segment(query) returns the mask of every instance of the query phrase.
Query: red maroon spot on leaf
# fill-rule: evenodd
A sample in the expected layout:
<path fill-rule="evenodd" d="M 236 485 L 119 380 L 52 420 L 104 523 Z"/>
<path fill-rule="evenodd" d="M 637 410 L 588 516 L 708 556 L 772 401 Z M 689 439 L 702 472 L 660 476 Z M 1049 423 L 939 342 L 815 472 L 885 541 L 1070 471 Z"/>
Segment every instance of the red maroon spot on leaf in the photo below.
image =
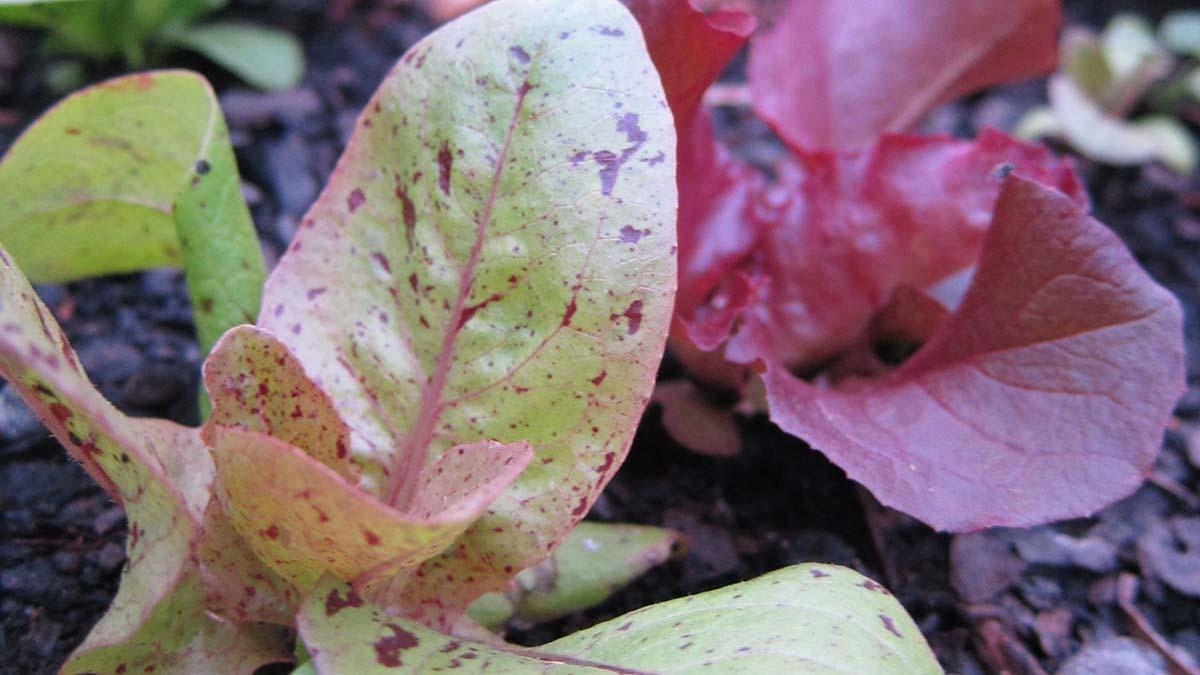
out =
<path fill-rule="evenodd" d="M 415 206 L 413 202 L 409 197 L 407 192 L 402 186 L 396 186 L 395 193 L 401 202 L 402 212 L 402 216 L 406 229 L 406 238 L 409 251 L 412 252 L 415 244 L 415 233 L 416 217 Z M 441 160 L 441 153 L 439 153 L 439 163 Z M 448 189 L 448 182 L 447 186 L 444 190 Z"/>
<path fill-rule="evenodd" d="M 306 298 L 311 301 L 323 294 L 328 290 L 324 287 L 316 287 L 308 290 L 306 294 Z"/>
<path fill-rule="evenodd" d="M 392 636 L 381 638 L 374 643 L 377 661 L 380 665 L 393 668 L 401 666 L 402 662 L 400 655 L 402 651 L 418 646 L 418 639 L 411 633 L 394 624 L 389 623 L 384 626 L 393 632 Z"/>
<path fill-rule="evenodd" d="M 437 160 L 439 171 L 438 183 L 441 190 L 445 195 L 449 195 L 450 191 L 453 156 L 449 147 L 448 142 L 443 142 L 437 156 Z"/>
<path fill-rule="evenodd" d="M 369 530 L 363 530 L 364 537 L 368 545 L 375 546 L 380 545 L 380 540 L 377 534 Z"/>
<path fill-rule="evenodd" d="M 566 308 L 562 317 L 561 326 L 565 327 L 569 326 L 571 320 L 577 309 L 577 305 L 575 299 L 573 298 Z"/>
<path fill-rule="evenodd" d="M 903 637 L 896 627 L 892 618 L 889 616 L 880 614 L 879 617 L 885 628 L 894 635 L 899 638 Z"/>
<path fill-rule="evenodd" d="M 628 334 L 633 335 L 638 331 L 643 317 L 642 313 L 643 303 L 641 300 L 636 300 L 621 314 L 614 314 L 610 315 L 610 320 L 615 321 L 624 318 L 628 320 Z"/>
<path fill-rule="evenodd" d="M 636 244 L 643 236 L 649 232 L 648 230 L 639 230 L 629 225 L 624 225 L 620 231 L 620 239 L 622 243 L 627 243 Z"/>
<path fill-rule="evenodd" d="M 603 463 L 597 468 L 597 472 L 601 474 L 606 474 L 612 467 L 615 460 L 615 453 L 611 452 L 607 452 Z"/>
<path fill-rule="evenodd" d="M 477 312 L 485 308 L 492 303 L 498 301 L 502 298 L 501 294 L 496 293 L 479 303 L 464 309 L 457 325 L 457 328 L 461 329 L 463 325 L 467 323 Z"/>
<path fill-rule="evenodd" d="M 366 200 L 364 193 L 359 189 L 357 188 L 352 191 L 347 199 L 347 207 L 351 213 L 355 212 L 358 208 L 364 204 Z"/>
<path fill-rule="evenodd" d="M 530 56 L 521 46 L 514 46 L 509 49 L 509 53 L 518 61 L 523 64 L 528 64 L 530 61 Z"/>
<path fill-rule="evenodd" d="M 362 607 L 364 603 L 363 599 L 352 589 L 349 589 L 344 597 L 339 594 L 336 588 L 330 591 L 326 598 L 325 605 L 325 613 L 327 617 L 331 617 L 343 609 L 348 608 L 355 608 Z"/>
<path fill-rule="evenodd" d="M 52 415 L 60 424 L 64 424 L 72 415 L 71 411 L 65 405 L 56 402 L 50 405 L 49 408 Z"/>
<path fill-rule="evenodd" d="M 605 379 L 607 375 L 606 369 L 604 369 L 595 377 L 590 380 L 594 386 L 600 386 Z"/>

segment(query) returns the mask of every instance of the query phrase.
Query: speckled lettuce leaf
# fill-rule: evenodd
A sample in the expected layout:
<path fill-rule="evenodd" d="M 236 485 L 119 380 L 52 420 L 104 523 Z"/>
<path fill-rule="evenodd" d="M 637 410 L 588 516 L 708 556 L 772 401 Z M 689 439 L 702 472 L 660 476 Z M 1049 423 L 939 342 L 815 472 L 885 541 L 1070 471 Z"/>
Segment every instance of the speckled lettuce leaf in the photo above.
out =
<path fill-rule="evenodd" d="M 680 534 L 663 528 L 617 523 L 581 522 L 546 561 L 517 575 L 515 587 L 509 594 L 490 593 L 471 605 L 468 616 L 490 629 L 497 629 L 511 618 L 527 624 L 547 622 L 596 605 L 647 571 L 669 559 L 680 542 Z"/>
<path fill-rule="evenodd" d="M 846 568 L 818 563 L 789 567 L 748 582 L 647 607 L 534 649 L 487 645 L 454 639 L 400 618 L 391 617 L 339 586 L 325 583 L 306 603 L 299 618 L 300 633 L 311 655 L 316 673 L 353 673 L 435 672 L 438 667 L 468 673 L 730 673 L 804 673 L 808 675 L 858 673 L 918 675 L 942 672 L 918 628 L 897 601 L 882 586 Z"/>
<path fill-rule="evenodd" d="M 216 493 L 237 532 L 268 568 L 305 592 L 328 570 L 344 580 L 360 580 L 368 584 L 386 572 L 390 577 L 406 574 L 445 548 L 474 521 L 528 463 L 532 455 L 526 443 L 503 444 L 485 441 L 455 449 L 428 467 L 421 485 L 421 500 L 401 512 L 367 494 L 300 449 L 264 434 L 228 427 L 211 426 L 205 431 L 219 476 Z"/>
<path fill-rule="evenodd" d="M 196 431 L 161 420 L 130 419 L 119 412 L 93 388 L 61 329 L 7 255 L 0 248 L 0 373 L 31 407 L 75 459 L 124 507 L 128 518 L 127 565 L 111 607 L 64 668 L 64 672 L 114 672 L 122 662 L 156 666 L 159 672 L 189 672 L 190 665 L 203 664 L 210 646 L 228 658 L 245 663 L 265 663 L 287 655 L 279 635 L 254 629 L 244 631 L 211 621 L 204 612 L 196 563 L 191 553 L 213 476 L 213 465 Z"/>
<path fill-rule="evenodd" d="M 350 430 L 350 453 L 361 474 L 356 489 L 401 513 L 417 499 L 420 468 L 455 447 L 487 441 L 530 444 L 537 455 L 530 467 L 452 547 L 424 565 L 410 584 L 391 588 L 391 602 L 423 621 L 448 629 L 471 601 L 488 590 L 505 590 L 515 573 L 544 559 L 584 514 L 622 461 L 650 393 L 667 331 L 675 283 L 675 141 L 671 117 L 637 23 L 616 0 L 546 3 L 529 0 L 500 0 L 447 25 L 411 48 L 369 103 L 334 174 L 266 286 L 260 324 L 287 345 L 316 384 L 329 394 Z"/>
<path fill-rule="evenodd" d="M 287 347 L 266 330 L 247 325 L 233 328 L 224 335 L 204 364 L 204 381 L 213 409 L 207 424 L 211 426 L 234 427 L 262 433 L 300 448 L 347 480 L 354 480 L 359 472 L 351 465 L 348 449 L 349 431 L 328 395 L 310 379 Z"/>
<path fill-rule="evenodd" d="M 0 239 L 26 275 L 34 282 L 62 281 L 163 266 L 182 266 L 185 270 L 201 347 L 207 350 L 227 327 L 254 320 L 259 306 L 264 267 L 252 221 L 241 194 L 238 175 L 224 120 L 213 90 L 201 76 L 185 71 L 160 71 L 122 77 L 90 87 L 62 101 L 45 114 L 14 143 L 0 163 Z"/>

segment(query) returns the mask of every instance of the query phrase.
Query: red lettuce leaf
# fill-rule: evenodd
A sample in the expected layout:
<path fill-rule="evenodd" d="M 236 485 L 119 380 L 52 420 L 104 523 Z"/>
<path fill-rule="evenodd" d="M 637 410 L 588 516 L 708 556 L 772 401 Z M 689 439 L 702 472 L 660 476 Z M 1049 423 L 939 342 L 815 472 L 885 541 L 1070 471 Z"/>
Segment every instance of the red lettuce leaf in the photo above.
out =
<path fill-rule="evenodd" d="M 1032 181 L 1012 176 L 1003 185 L 976 274 L 960 307 L 922 349 L 891 374 L 879 380 L 848 382 L 835 390 L 820 390 L 791 375 L 777 359 L 764 375 L 773 420 L 789 432 L 808 440 L 882 501 L 943 530 L 963 531 L 998 525 L 1019 526 L 1086 515 L 1131 492 L 1148 473 L 1161 441 L 1161 434 L 1185 379 L 1178 301 L 1149 278 L 1114 234 L 1084 213 L 1069 197 Z"/>
<path fill-rule="evenodd" d="M 684 278 L 677 314 L 695 345 L 708 351 L 726 343 L 725 357 L 743 364 L 762 358 L 795 367 L 810 366 L 837 353 L 864 336 L 872 318 L 900 287 L 924 288 L 976 262 L 1001 183 L 991 177 L 1004 164 L 1046 184 L 1060 188 L 1082 207 L 1088 201 L 1071 167 L 1040 146 L 1017 142 L 998 132 L 986 132 L 974 141 L 888 135 L 865 153 L 808 154 L 782 166 L 776 184 L 754 197 L 760 206 L 740 219 L 717 214 L 701 223 L 703 236 L 748 239 L 747 231 L 758 233 L 758 240 L 742 245 L 737 257 L 681 260 L 681 269 L 702 268 L 704 273 Z"/>
<path fill-rule="evenodd" d="M 926 0 L 876 0 L 852 2 L 825 0 L 790 0 L 770 30 L 754 37 L 747 71 L 754 109 L 789 145 L 801 150 L 865 148 L 883 133 L 905 131 L 934 106 L 989 85 L 1020 80 L 1050 71 L 1055 66 L 1061 11 L 1058 0 L 969 0 L 965 2 L 930 2 Z"/>

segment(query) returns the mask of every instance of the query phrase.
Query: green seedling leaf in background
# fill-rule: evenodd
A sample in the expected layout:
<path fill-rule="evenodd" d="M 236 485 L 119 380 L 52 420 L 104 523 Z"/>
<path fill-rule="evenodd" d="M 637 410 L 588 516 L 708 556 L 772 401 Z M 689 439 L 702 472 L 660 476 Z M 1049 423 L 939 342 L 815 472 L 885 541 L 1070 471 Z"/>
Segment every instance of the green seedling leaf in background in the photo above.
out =
<path fill-rule="evenodd" d="M 222 8 L 227 0 L 19 0 L 0 7 L 0 23 L 44 28 L 48 32 L 47 47 L 51 52 L 83 56 L 97 61 L 120 56 L 132 67 L 139 68 L 145 65 L 147 43 L 160 35 L 179 31 L 203 15 Z"/>
<path fill-rule="evenodd" d="M 273 629 L 240 630 L 210 619 L 204 610 L 203 592 L 193 551 L 214 475 L 213 464 L 196 431 L 161 420 L 128 418 L 113 407 L 92 386 L 57 323 L 7 255 L 0 248 L 0 303 L 4 321 L 0 336 L 0 372 L 86 470 L 125 509 L 128 520 L 127 564 L 113 605 L 66 664 L 63 673 L 142 671 L 175 672 L 230 672 L 230 666 L 246 667 L 287 658 L 285 637 Z"/>
<path fill-rule="evenodd" d="M 120 56 L 132 67 L 141 68 L 149 61 L 158 59 L 167 48 L 179 47 L 196 52 L 222 66 L 252 85 L 267 90 L 286 89 L 298 84 L 305 68 L 303 51 L 296 37 L 283 31 L 236 22 L 217 22 L 193 25 L 200 18 L 225 6 L 227 0 L 66 0 L 60 1 L 22 0 L 14 4 L 0 4 L 0 23 L 42 28 L 48 32 L 46 47 L 56 53 L 81 56 L 98 61 Z"/>
<path fill-rule="evenodd" d="M 673 531 L 649 526 L 582 522 L 567 537 L 551 557 L 538 566 L 523 571 L 516 577 L 516 588 L 508 594 L 488 594 L 476 601 L 468 610 L 471 618 L 490 629 L 496 630 L 511 618 L 526 625 L 547 622 L 596 605 L 650 569 L 665 562 L 675 553 L 681 537 Z"/>
<path fill-rule="evenodd" d="M 304 62 L 302 47 L 297 39 L 289 33 L 244 23 L 232 22 L 212 22 L 184 30 L 173 39 L 174 43 L 199 53 L 233 73 L 252 86 L 269 91 L 288 89 L 297 86 L 302 78 Z"/>
<path fill-rule="evenodd" d="M 1161 22 L 1159 28 L 1159 38 L 1163 45 L 1175 52 L 1200 60 L 1200 10 L 1182 10 L 1168 14 Z"/>
<path fill-rule="evenodd" d="M 667 332 L 675 287 L 675 138 L 672 118 L 637 22 L 614 0 L 548 3 L 531 0 L 500 0 L 448 24 L 410 49 L 367 106 L 333 176 L 267 283 L 259 325 L 285 344 L 315 383 L 328 394 L 350 431 L 350 454 L 361 475 L 353 487 L 386 510 L 407 513 L 419 499 L 422 469 L 460 448 L 490 440 L 505 445 L 528 442 L 536 456 L 522 475 L 445 552 L 423 564 L 410 581 L 381 591 L 385 575 L 353 580 L 359 593 L 376 587 L 379 602 L 446 631 L 484 591 L 506 591 L 516 573 L 545 559 L 581 518 L 623 461 L 652 388 Z M 271 522 L 241 523 L 238 531 L 267 530 Z M 242 508 L 230 490 L 229 510 Z"/>
<path fill-rule="evenodd" d="M 201 348 L 206 352 L 228 327 L 252 321 L 258 310 L 265 268 L 250 213 L 241 195 L 239 178 L 224 119 L 212 89 L 201 76 L 185 71 L 161 71 L 123 77 L 96 85 L 69 97 L 47 112 L 15 142 L 0 162 L 0 240 L 32 282 L 58 282 L 164 266 L 182 266 L 186 276 Z"/>
<path fill-rule="evenodd" d="M 1156 40 L 1154 30 L 1144 18 L 1133 14 L 1120 14 L 1113 18 L 1105 28 L 1100 37 L 1110 68 L 1116 78 L 1125 78 L 1135 75 L 1138 70 L 1158 61 L 1168 60 L 1169 56 Z"/>
<path fill-rule="evenodd" d="M 1180 175 L 1191 174 L 1199 161 L 1196 141 L 1185 125 L 1172 116 L 1159 114 L 1127 120 L 1127 115 L 1148 95 L 1164 109 L 1170 109 L 1169 100 L 1187 88 L 1187 74 L 1162 86 L 1161 81 L 1170 73 L 1173 59 L 1168 51 L 1156 40 L 1155 33 L 1143 19 L 1130 14 L 1116 16 L 1099 36 L 1083 28 L 1070 28 L 1065 32 L 1060 46 L 1061 71 L 1049 79 L 1048 89 L 1050 106 L 1036 107 L 1025 114 L 1017 126 L 1016 135 L 1028 139 L 1056 137 L 1066 141 L 1080 153 L 1093 160 L 1112 165 L 1136 165 L 1158 160 Z M 1163 43 L 1177 50 L 1187 44 L 1193 29 L 1191 12 L 1174 13 L 1160 26 Z"/>
<path fill-rule="evenodd" d="M 1052 109 L 1062 135 L 1079 151 L 1092 159 L 1114 165 L 1133 165 L 1159 160 L 1178 173 L 1186 175 L 1196 168 L 1197 152 L 1194 140 L 1180 122 L 1167 116 L 1146 117 L 1130 122 L 1108 115 L 1084 95 L 1071 79 L 1062 74 L 1051 77 L 1048 87 Z"/>
<path fill-rule="evenodd" d="M 878 675 L 930 675 L 943 672 L 914 622 L 885 588 L 851 570 L 831 565 L 805 564 L 780 570 L 744 583 L 647 607 L 534 649 L 491 646 L 453 638 L 400 618 L 392 617 L 330 579 L 324 580 L 305 604 L 299 618 L 301 636 L 313 657 L 313 672 L 370 674 L 402 672 L 435 672 L 438 668 L 493 675 L 509 673 L 804 673 L 808 675 L 863 673 Z"/>

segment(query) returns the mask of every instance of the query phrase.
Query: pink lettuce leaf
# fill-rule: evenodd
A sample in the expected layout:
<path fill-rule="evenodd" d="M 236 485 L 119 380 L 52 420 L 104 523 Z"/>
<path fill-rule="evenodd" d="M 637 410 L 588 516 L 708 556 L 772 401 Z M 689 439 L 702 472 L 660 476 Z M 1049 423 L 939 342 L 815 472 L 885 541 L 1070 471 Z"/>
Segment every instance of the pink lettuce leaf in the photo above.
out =
<path fill-rule="evenodd" d="M 963 531 L 998 525 L 1024 526 L 1057 519 L 1087 515 L 1133 491 L 1149 471 L 1160 444 L 1162 431 L 1183 385 L 1184 369 L 1179 302 L 1147 276 L 1116 236 L 1060 192 L 1014 175 L 1005 181 L 972 283 L 960 306 L 924 347 L 892 373 L 880 379 L 844 382 L 837 390 L 819 389 L 791 375 L 779 360 L 771 362 L 765 376 L 772 419 L 786 430 L 807 440 L 888 504 L 943 530 Z"/>
<path fill-rule="evenodd" d="M 1051 71 L 1056 62 L 1061 11 L 1058 0 L 969 0 L 962 2 L 930 2 L 926 0 L 865 0 L 858 2 L 838 2 L 834 0 L 790 0 L 770 28 L 753 39 L 747 71 L 754 110 L 795 150 L 854 150 L 868 146 L 884 133 L 906 131 L 934 106 L 994 84 L 1021 80 Z"/>

